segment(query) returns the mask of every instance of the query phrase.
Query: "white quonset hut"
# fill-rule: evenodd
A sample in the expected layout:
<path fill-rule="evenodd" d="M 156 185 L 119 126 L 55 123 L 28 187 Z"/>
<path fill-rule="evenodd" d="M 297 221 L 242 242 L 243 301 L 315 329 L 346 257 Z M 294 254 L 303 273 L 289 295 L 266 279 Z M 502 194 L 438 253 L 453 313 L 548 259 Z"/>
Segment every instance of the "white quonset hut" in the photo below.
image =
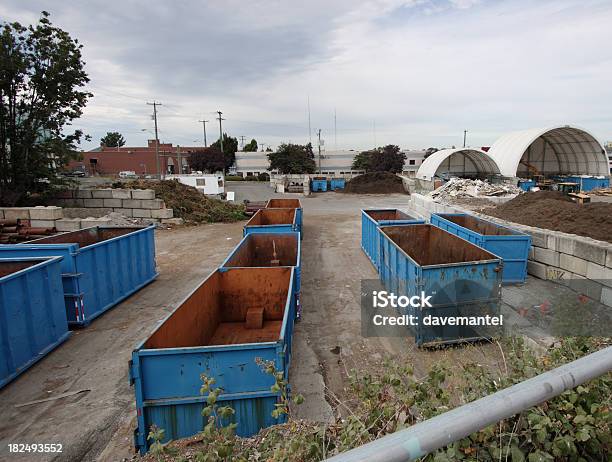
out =
<path fill-rule="evenodd" d="M 585 130 L 574 126 L 565 125 L 547 128 L 531 129 L 509 133 L 499 138 L 491 147 L 488 153 L 498 166 L 502 175 L 512 177 L 525 177 L 534 174 L 550 175 L 559 174 L 604 175 L 610 175 L 607 157 L 603 147 L 592 134 Z"/>
<path fill-rule="evenodd" d="M 491 175 L 500 174 L 500 170 L 495 161 L 485 152 L 481 150 L 472 148 L 454 148 L 441 150 L 434 153 L 424 160 L 417 172 L 416 177 L 419 180 L 431 181 L 437 176 L 441 177 L 446 176 L 471 177 L 484 178 Z"/>

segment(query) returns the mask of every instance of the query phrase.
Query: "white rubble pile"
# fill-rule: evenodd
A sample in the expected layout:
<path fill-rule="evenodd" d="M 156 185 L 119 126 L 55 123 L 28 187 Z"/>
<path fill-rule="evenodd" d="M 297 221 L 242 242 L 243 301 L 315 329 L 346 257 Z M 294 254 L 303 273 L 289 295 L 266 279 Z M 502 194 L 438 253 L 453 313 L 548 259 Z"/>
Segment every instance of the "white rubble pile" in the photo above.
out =
<path fill-rule="evenodd" d="M 429 196 L 435 199 L 460 198 L 496 197 L 513 196 L 525 192 L 517 186 L 509 184 L 492 184 L 485 181 L 457 178 L 451 178 L 448 182 L 430 193 Z"/>

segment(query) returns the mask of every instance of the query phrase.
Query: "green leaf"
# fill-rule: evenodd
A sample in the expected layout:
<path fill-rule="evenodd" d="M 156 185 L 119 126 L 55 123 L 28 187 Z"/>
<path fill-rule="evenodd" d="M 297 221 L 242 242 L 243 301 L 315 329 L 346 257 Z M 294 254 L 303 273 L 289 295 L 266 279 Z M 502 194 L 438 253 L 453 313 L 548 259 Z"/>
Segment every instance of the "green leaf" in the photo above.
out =
<path fill-rule="evenodd" d="M 523 453 L 519 448 L 518 446 L 514 445 L 512 445 L 510 449 L 511 457 L 512 462 L 524 462 L 525 458 Z"/>

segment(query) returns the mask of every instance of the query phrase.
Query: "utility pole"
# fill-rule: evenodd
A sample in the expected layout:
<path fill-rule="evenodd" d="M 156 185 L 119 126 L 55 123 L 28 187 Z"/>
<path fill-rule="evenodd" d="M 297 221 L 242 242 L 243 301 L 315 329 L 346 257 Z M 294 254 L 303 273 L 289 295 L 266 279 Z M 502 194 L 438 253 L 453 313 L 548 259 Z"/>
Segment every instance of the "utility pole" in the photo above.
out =
<path fill-rule="evenodd" d="M 309 140 L 310 144 L 312 144 L 312 140 L 311 123 L 311 117 L 310 104 L 309 95 L 307 100 L 308 112 L 308 122 Z"/>
<path fill-rule="evenodd" d="M 245 136 L 243 135 L 240 136 L 241 142 L 241 150 L 244 150 L 244 144 Z"/>
<path fill-rule="evenodd" d="M 158 133 L 157 112 L 157 106 L 161 106 L 163 104 L 154 100 L 152 103 L 147 102 L 146 105 L 152 105 L 154 110 L 153 115 L 154 122 L 155 128 L 155 137 L 156 147 L 155 145 L 156 153 L 156 163 L 157 173 L 162 180 L 162 173 L 160 169 L 159 141 Z"/>
<path fill-rule="evenodd" d="M 321 175 L 321 129 L 319 129 L 318 132 L 318 163 L 319 175 Z"/>
<path fill-rule="evenodd" d="M 220 149 L 223 154 L 224 154 L 223 145 L 223 139 L 222 124 L 222 120 L 226 120 L 222 118 L 222 111 L 217 111 L 218 115 L 219 126 L 220 134 Z M 224 177 L 225 175 L 225 167 L 224 165 L 223 172 Z"/>
<path fill-rule="evenodd" d="M 206 128 L 206 123 L 210 121 L 205 120 L 201 120 L 202 124 L 203 124 L 203 128 L 204 142 L 205 147 L 207 147 L 207 143 Z"/>
<path fill-rule="evenodd" d="M 466 146 L 466 138 L 467 130 L 464 130 L 463 144 L 463 148 L 467 147 Z"/>
<path fill-rule="evenodd" d="M 182 170 L 181 158 L 180 149 L 180 145 L 177 145 L 177 150 L 176 148 L 178 167 L 178 173 L 179 175 L 183 173 Z"/>
<path fill-rule="evenodd" d="M 337 142 L 337 119 L 336 108 L 334 108 L 334 148 L 337 152 L 338 149 Z"/>

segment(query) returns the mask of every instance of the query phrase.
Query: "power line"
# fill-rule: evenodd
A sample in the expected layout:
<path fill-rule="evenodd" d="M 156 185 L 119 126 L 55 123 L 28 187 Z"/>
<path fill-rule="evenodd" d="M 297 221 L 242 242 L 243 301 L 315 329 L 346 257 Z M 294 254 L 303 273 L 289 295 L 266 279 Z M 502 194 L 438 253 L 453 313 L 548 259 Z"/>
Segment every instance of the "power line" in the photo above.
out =
<path fill-rule="evenodd" d="M 155 128 L 156 153 L 156 162 L 157 174 L 160 175 L 161 180 L 162 176 L 160 168 L 159 145 L 158 129 L 157 116 L 157 106 L 161 106 L 163 104 L 154 100 L 152 103 L 147 102 L 146 105 L 153 105 L 153 116 Z"/>

